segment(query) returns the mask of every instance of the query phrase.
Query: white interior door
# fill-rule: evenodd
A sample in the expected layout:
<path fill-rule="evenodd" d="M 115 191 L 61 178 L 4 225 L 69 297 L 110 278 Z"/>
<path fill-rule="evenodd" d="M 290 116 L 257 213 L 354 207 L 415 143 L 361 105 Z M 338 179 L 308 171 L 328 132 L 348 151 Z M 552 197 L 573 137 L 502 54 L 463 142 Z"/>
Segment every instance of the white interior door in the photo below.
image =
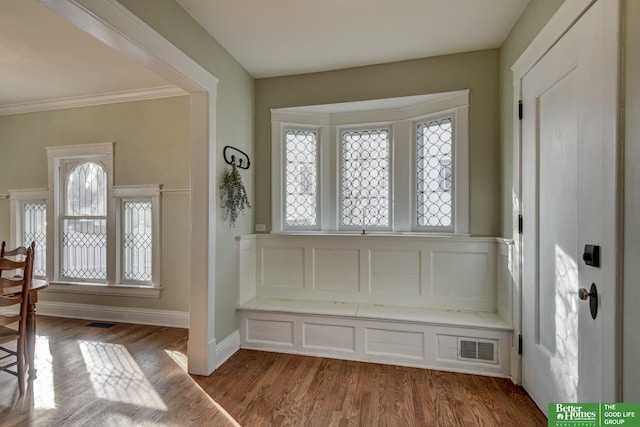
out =
<path fill-rule="evenodd" d="M 523 366 L 523 385 L 546 415 L 548 402 L 589 402 L 616 401 L 617 381 L 616 300 L 617 282 L 617 133 L 616 120 L 618 46 L 617 39 L 618 1 L 598 0 L 522 79 L 523 110 L 522 133 L 522 205 L 524 223 L 522 268 L 523 280 L 522 304 Z M 592 282 L 598 287 L 598 314 L 593 320 L 588 301 L 582 301 L 577 294 L 580 288 L 590 289 Z M 582 259 L 586 243 L 600 246 L 600 267 L 588 266 Z"/>

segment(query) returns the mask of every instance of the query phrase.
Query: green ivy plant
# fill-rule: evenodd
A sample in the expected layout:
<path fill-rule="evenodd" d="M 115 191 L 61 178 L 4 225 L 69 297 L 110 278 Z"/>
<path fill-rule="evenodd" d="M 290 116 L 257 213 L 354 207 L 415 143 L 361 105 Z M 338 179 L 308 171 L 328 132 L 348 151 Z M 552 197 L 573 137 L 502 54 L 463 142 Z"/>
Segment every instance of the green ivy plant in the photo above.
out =
<path fill-rule="evenodd" d="M 241 211 L 251 207 L 247 195 L 246 189 L 242 182 L 240 174 L 237 169 L 234 163 L 232 169 L 225 174 L 222 183 L 219 187 L 220 192 L 221 206 L 224 211 L 224 219 L 230 219 L 230 227 L 235 227 L 236 220 Z"/>

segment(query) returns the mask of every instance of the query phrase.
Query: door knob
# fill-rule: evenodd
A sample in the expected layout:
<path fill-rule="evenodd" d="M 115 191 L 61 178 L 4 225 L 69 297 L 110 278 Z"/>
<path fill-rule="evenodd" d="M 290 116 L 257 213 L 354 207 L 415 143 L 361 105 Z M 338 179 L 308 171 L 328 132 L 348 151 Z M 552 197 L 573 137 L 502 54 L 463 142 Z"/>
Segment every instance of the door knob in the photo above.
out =
<path fill-rule="evenodd" d="M 596 283 L 592 283 L 590 290 L 583 288 L 579 289 L 578 294 L 580 299 L 585 301 L 589 300 L 591 316 L 594 320 L 596 318 L 598 309 L 598 297 L 597 288 L 595 284 Z"/>
<path fill-rule="evenodd" d="M 589 292 L 586 288 L 581 288 L 578 292 L 579 294 L 579 298 L 586 301 L 591 296 L 591 292 Z"/>

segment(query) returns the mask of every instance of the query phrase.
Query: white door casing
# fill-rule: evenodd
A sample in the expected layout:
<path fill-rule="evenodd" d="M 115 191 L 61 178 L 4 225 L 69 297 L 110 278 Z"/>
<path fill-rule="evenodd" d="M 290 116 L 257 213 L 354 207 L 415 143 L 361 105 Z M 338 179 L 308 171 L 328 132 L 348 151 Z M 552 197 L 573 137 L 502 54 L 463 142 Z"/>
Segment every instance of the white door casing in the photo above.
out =
<path fill-rule="evenodd" d="M 189 319 L 188 369 L 191 374 L 210 375 L 217 365 L 215 330 L 215 237 L 217 204 L 215 180 L 216 172 L 216 138 L 217 78 L 155 31 L 116 0 L 37 0 L 42 4 L 68 21 L 109 46 L 145 66 L 190 94 L 190 129 L 189 144 L 191 165 L 190 172 L 190 219 L 189 294 L 190 298 Z"/>
<path fill-rule="evenodd" d="M 548 402 L 592 402 L 615 401 L 618 395 L 618 247 L 618 122 L 617 118 L 619 38 L 619 0 L 598 0 L 521 80 L 524 117 L 521 123 L 522 141 L 522 210 L 524 218 L 522 265 L 522 283 L 523 385 L 545 414 Z M 588 303 L 578 299 L 578 288 L 590 288 L 592 282 L 598 286 L 599 310 L 596 319 L 592 319 Z M 581 258 L 585 243 L 601 246 L 601 267 L 587 266 Z"/>

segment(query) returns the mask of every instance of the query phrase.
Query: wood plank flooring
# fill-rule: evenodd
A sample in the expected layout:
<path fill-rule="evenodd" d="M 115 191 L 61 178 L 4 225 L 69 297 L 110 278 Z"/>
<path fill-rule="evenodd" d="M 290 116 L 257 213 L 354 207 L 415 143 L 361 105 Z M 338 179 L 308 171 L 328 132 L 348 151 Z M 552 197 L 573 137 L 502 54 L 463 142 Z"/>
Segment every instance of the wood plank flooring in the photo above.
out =
<path fill-rule="evenodd" d="M 228 426 L 232 425 L 257 426 L 546 426 L 546 419 L 523 390 L 508 380 L 411 368 L 243 350 L 238 352 L 210 377 L 189 376 L 185 371 L 187 331 L 183 329 L 121 324 L 104 329 L 87 326 L 92 321 L 39 317 L 36 362 L 39 376 L 29 384 L 27 395 L 19 399 L 15 377 L 0 373 L 0 426 Z"/>

